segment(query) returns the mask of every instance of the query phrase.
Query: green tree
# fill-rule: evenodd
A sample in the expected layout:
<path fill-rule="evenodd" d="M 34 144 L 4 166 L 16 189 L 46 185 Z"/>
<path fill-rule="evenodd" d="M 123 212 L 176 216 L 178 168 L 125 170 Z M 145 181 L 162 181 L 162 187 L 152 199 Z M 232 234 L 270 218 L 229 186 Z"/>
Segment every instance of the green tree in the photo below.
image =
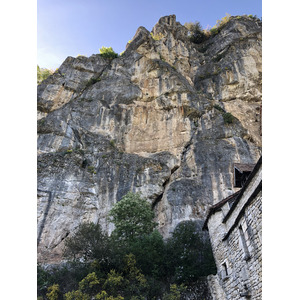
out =
<path fill-rule="evenodd" d="M 170 271 L 175 277 L 175 281 L 179 283 L 187 283 L 196 281 L 200 277 L 215 273 L 215 265 L 209 240 L 203 236 L 200 225 L 194 221 L 183 221 L 174 230 L 171 237 L 168 241 Z"/>
<path fill-rule="evenodd" d="M 110 212 L 110 215 L 115 226 L 115 230 L 113 232 L 114 236 L 121 240 L 129 241 L 133 239 L 141 237 L 146 234 L 150 234 L 153 230 L 157 224 L 154 221 L 154 213 L 151 209 L 151 205 L 144 199 L 138 194 L 133 193 L 129 192 L 117 203 L 114 206 Z"/>
<path fill-rule="evenodd" d="M 99 224 L 89 223 L 82 223 L 79 227 L 75 234 L 70 237 L 66 240 L 65 247 L 64 256 L 68 258 L 73 258 L 74 260 L 77 258 L 82 258 L 86 261 L 92 260 L 96 259 L 101 265 L 104 269 L 109 270 L 111 262 L 113 256 L 112 252 L 112 248 L 110 244 L 110 240 L 107 234 L 103 232 Z"/>
<path fill-rule="evenodd" d="M 157 231 L 159 230 L 154 230 L 152 233 L 145 235 L 138 239 L 134 240 L 129 244 L 128 248 L 128 252 L 133 253 L 136 258 L 137 264 L 143 273 L 144 274 L 157 280 L 162 280 L 166 275 L 166 266 L 165 262 L 167 258 L 165 251 L 165 244 L 162 235 Z"/>
<path fill-rule="evenodd" d="M 112 47 L 104 47 L 103 45 L 103 47 L 99 49 L 100 53 L 100 54 L 103 58 L 112 59 L 113 59 L 118 57 L 118 54 L 113 51 Z"/>

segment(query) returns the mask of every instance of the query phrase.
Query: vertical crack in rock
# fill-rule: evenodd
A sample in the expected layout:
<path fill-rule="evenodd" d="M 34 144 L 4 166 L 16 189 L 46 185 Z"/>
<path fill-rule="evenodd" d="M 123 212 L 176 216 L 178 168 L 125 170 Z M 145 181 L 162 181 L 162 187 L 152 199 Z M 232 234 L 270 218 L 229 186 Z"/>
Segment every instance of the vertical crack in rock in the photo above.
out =
<path fill-rule="evenodd" d="M 84 146 L 81 139 L 80 135 L 77 129 L 72 127 L 71 125 L 71 128 L 77 141 L 81 144 L 82 147 L 84 147 Z"/>
<path fill-rule="evenodd" d="M 37 245 L 39 245 L 44 228 L 50 207 L 55 194 L 55 191 L 53 192 L 45 190 L 38 189 L 39 192 L 44 192 L 49 194 L 47 202 L 47 205 L 45 210 L 43 214 L 43 218 L 40 227 L 37 239 Z"/>
<path fill-rule="evenodd" d="M 163 186 L 163 192 L 159 195 L 157 197 L 153 202 L 152 205 L 152 210 L 154 209 L 157 204 L 158 203 L 160 202 L 163 196 L 167 186 L 169 184 L 170 180 L 171 177 L 174 173 L 180 166 L 177 165 L 175 166 L 171 169 L 171 173 L 170 174 L 164 182 L 162 186 Z"/>

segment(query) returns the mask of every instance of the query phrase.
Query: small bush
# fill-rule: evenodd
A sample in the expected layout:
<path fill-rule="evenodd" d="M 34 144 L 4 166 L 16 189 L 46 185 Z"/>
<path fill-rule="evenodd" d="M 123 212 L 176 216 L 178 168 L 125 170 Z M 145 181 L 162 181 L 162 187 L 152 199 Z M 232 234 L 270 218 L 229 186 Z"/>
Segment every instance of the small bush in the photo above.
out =
<path fill-rule="evenodd" d="M 159 33 L 155 35 L 151 32 L 152 33 L 150 33 L 152 38 L 157 41 L 162 39 L 163 37 L 164 39 L 164 35 L 161 33 Z"/>
<path fill-rule="evenodd" d="M 227 112 L 223 114 L 224 123 L 226 124 L 230 124 L 234 122 L 234 117 L 231 113 Z"/>
<path fill-rule="evenodd" d="M 86 87 L 88 87 L 102 80 L 99 78 L 90 78 L 86 83 Z"/>
<path fill-rule="evenodd" d="M 54 71 L 49 69 L 44 68 L 40 68 L 37 64 L 37 84 L 39 84 L 46 79 L 51 75 L 55 72 Z"/>
<path fill-rule="evenodd" d="M 214 26 L 210 29 L 210 33 L 212 36 L 218 34 L 223 26 L 230 20 L 231 16 L 230 14 L 226 13 L 226 16 L 221 19 L 222 20 L 217 20 L 216 25 Z"/>
<path fill-rule="evenodd" d="M 110 146 L 114 148 L 115 148 L 116 144 L 115 146 L 115 140 L 110 140 Z"/>
<path fill-rule="evenodd" d="M 230 14 L 226 13 L 226 16 L 221 19 L 222 20 L 217 20 L 216 25 L 217 27 L 221 27 L 223 26 L 230 20 L 231 16 Z"/>
<path fill-rule="evenodd" d="M 118 57 L 118 54 L 113 51 L 112 47 L 104 47 L 103 45 L 103 47 L 99 49 L 101 57 L 108 59 L 113 59 Z"/>
<path fill-rule="evenodd" d="M 218 28 L 215 26 L 211 28 L 210 31 L 211 35 L 215 35 L 219 32 L 219 28 Z"/>
<path fill-rule="evenodd" d="M 213 106 L 213 107 L 218 110 L 222 112 L 226 112 L 225 111 L 220 105 L 216 104 Z"/>
<path fill-rule="evenodd" d="M 202 27 L 198 21 L 196 22 L 188 22 L 183 25 L 188 29 L 188 36 L 191 42 L 196 43 L 194 44 L 199 44 L 207 39 L 207 33 L 206 35 L 202 28 Z"/>
<path fill-rule="evenodd" d="M 93 166 L 88 166 L 88 168 L 87 168 L 89 173 L 94 174 L 96 174 L 95 167 Z"/>

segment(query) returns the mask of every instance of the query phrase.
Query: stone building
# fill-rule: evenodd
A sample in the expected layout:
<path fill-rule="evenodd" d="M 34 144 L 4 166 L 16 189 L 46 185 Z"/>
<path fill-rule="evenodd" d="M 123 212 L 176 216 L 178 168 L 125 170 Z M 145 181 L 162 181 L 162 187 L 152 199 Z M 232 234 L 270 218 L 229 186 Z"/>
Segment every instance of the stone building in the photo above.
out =
<path fill-rule="evenodd" d="M 250 173 L 248 169 L 252 166 L 238 165 L 239 173 L 249 172 L 248 176 L 240 190 L 212 206 L 210 209 L 204 224 L 203 228 L 209 231 L 212 248 L 217 268 L 217 275 L 211 280 L 211 291 L 214 299 L 228 299 L 232 300 L 237 299 L 261 299 L 262 295 L 262 159 L 261 157 Z M 240 179 L 243 174 L 240 174 Z"/>

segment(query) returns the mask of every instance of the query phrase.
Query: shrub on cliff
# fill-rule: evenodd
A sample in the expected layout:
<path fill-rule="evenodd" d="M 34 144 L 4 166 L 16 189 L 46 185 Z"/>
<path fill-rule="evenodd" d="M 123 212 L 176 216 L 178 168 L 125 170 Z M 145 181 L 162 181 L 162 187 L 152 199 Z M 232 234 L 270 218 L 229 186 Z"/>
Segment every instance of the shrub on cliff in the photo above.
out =
<path fill-rule="evenodd" d="M 230 20 L 231 16 L 230 14 L 226 13 L 226 16 L 221 19 L 222 20 L 217 20 L 216 24 L 210 29 L 210 31 L 211 35 L 215 35 L 220 32 L 220 31 L 225 24 Z"/>
<path fill-rule="evenodd" d="M 183 25 L 188 29 L 188 36 L 191 42 L 198 44 L 206 40 L 207 38 L 207 36 L 203 30 L 202 27 L 198 21 L 194 22 L 188 22 Z"/>
<path fill-rule="evenodd" d="M 100 53 L 100 54 L 103 58 L 112 59 L 113 59 L 118 57 L 118 54 L 113 51 L 112 47 L 104 47 L 103 45 L 103 47 L 99 49 Z"/>
<path fill-rule="evenodd" d="M 49 69 L 44 68 L 40 68 L 37 64 L 37 84 L 39 84 L 46 79 L 51 75 L 55 72 Z"/>
<path fill-rule="evenodd" d="M 231 113 L 227 112 L 223 114 L 224 123 L 226 124 L 230 124 L 234 122 L 234 117 Z"/>

